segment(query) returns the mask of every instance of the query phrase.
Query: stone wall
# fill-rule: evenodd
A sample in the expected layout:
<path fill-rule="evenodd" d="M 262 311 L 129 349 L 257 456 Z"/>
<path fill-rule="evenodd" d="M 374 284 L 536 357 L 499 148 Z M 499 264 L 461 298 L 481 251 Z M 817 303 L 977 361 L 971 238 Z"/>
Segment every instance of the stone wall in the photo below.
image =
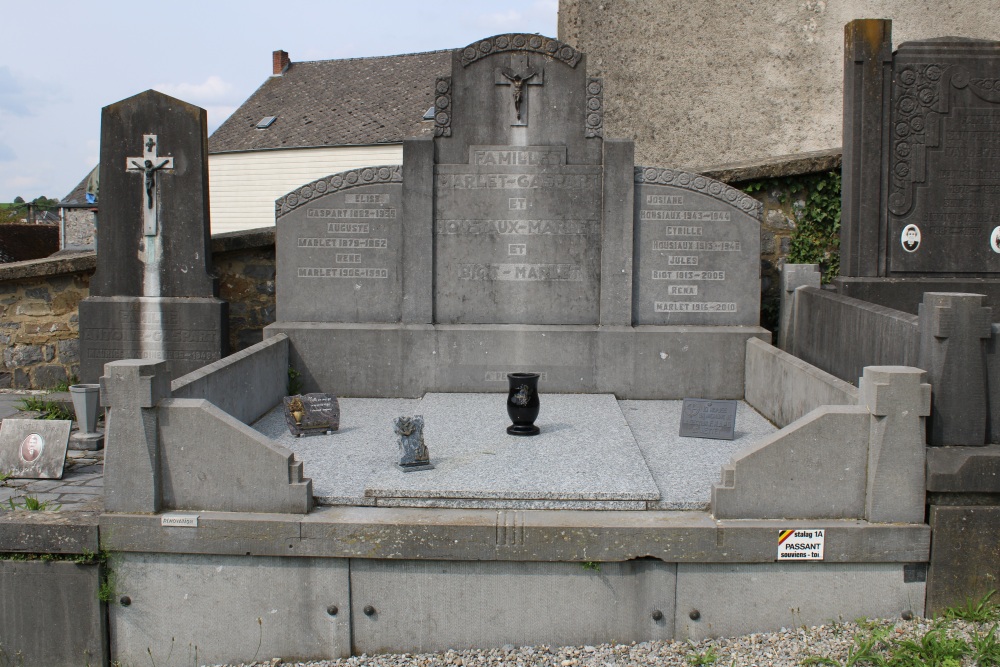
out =
<path fill-rule="evenodd" d="M 27 388 L 42 389 L 76 381 L 79 371 L 79 334 L 77 308 L 80 301 L 89 295 L 89 282 L 96 265 L 96 254 L 91 251 L 32 261 L 0 264 L 0 344 L 3 348 L 3 358 L 0 367 L 0 388 Z M 261 340 L 263 327 L 274 321 L 274 229 L 264 229 L 220 235 L 212 238 L 214 273 L 218 277 L 220 298 L 229 302 L 230 351 L 241 350 Z"/>
<path fill-rule="evenodd" d="M 88 208 L 63 208 L 64 220 L 64 231 L 61 243 L 61 248 L 78 247 L 94 247 L 97 221 L 96 209 Z"/>
<path fill-rule="evenodd" d="M 700 171 L 706 165 L 834 148 L 841 145 L 844 24 L 856 18 L 892 18 L 894 43 L 949 35 L 996 40 L 1000 35 L 1000 14 L 991 0 L 965 0 L 959 4 L 919 0 L 774 0 L 770 2 L 640 2 L 624 0 L 559 0 L 558 38 L 587 53 L 588 75 L 604 78 L 605 136 L 634 138 L 636 163 Z"/>

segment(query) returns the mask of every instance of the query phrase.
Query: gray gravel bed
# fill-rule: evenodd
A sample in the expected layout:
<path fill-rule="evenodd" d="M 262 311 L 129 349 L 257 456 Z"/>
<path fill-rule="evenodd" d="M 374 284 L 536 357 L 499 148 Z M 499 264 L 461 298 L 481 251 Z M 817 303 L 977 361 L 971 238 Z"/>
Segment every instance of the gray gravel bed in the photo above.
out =
<path fill-rule="evenodd" d="M 651 667 L 706 665 L 722 667 L 790 667 L 800 665 L 808 656 L 825 656 L 844 664 L 858 632 L 863 638 L 871 635 L 873 626 L 890 629 L 889 637 L 896 641 L 912 639 L 917 641 L 933 628 L 933 620 L 918 618 L 909 621 L 885 620 L 839 623 L 728 638 L 705 640 L 699 642 L 665 641 L 573 647 L 515 647 L 508 645 L 501 649 L 448 651 L 443 653 L 411 655 L 407 654 L 361 655 L 344 659 L 309 662 L 285 662 L 275 659 L 246 664 L 213 667 L 260 667 L 278 665 L 285 667 L 434 667 L 505 665 L 516 667 Z M 956 621 L 948 624 L 949 636 L 960 636 L 967 639 L 970 631 L 986 632 L 991 625 L 977 625 Z M 961 667 L 971 667 L 974 663 L 966 657 Z M 705 659 L 713 653 L 716 657 L 713 663 Z"/>

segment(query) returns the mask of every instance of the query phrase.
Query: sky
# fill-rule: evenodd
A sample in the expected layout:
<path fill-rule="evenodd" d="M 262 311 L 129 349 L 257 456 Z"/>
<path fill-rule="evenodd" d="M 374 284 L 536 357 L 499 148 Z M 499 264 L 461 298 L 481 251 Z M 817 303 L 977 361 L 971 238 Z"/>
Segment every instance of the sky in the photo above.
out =
<path fill-rule="evenodd" d="M 35 0 L 5 3 L 0 54 L 0 202 L 9 202 L 19 195 L 29 202 L 39 196 L 61 199 L 71 191 L 99 161 L 100 108 L 152 88 L 207 109 L 210 134 L 271 75 L 272 50 L 287 50 L 292 62 L 408 53 L 462 47 L 480 38 L 506 32 L 541 33 L 555 38 L 558 0 L 455 1 L 358 0 L 277 0 L 125 1 Z"/>

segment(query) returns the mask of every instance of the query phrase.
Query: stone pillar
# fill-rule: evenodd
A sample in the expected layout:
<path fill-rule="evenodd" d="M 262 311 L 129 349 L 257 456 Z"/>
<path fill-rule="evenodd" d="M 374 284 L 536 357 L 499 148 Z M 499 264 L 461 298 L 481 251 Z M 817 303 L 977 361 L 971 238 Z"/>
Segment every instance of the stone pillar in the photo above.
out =
<path fill-rule="evenodd" d="M 888 80 L 891 75 L 892 49 L 890 20 L 874 19 L 857 19 L 845 25 L 844 68 L 841 253 L 841 276 L 880 276 L 880 240 L 886 237 L 880 230 L 883 224 L 882 161 L 884 118 L 888 118 Z"/>
<path fill-rule="evenodd" d="M 433 276 L 433 223 L 434 169 L 434 141 L 428 137 L 404 140 L 402 222 L 403 237 L 402 262 L 402 323 L 407 324 L 430 324 L 433 320 L 432 296 Z"/>
<path fill-rule="evenodd" d="M 600 325 L 605 325 L 632 326 L 633 276 L 633 202 L 635 186 L 633 181 L 634 165 L 634 144 L 631 140 L 605 139 L 603 143 L 604 150 L 603 209 L 604 223 L 602 227 L 600 308 Z"/>
<path fill-rule="evenodd" d="M 874 523 L 923 523 L 925 518 L 925 418 L 930 412 L 931 386 L 924 382 L 926 374 L 920 369 L 903 366 L 871 366 L 865 368 L 859 383 L 859 405 L 866 406 L 871 414 L 868 454 L 865 519 Z"/>
<path fill-rule="evenodd" d="M 919 366 L 928 372 L 928 379 L 933 388 L 933 404 L 927 441 L 933 446 L 982 446 L 986 444 L 986 433 L 988 405 L 986 377 L 986 344 L 992 337 L 992 309 L 982 306 L 985 296 L 976 294 L 926 292 L 919 308 L 920 345 Z"/>
<path fill-rule="evenodd" d="M 122 360 L 106 364 L 104 376 L 100 378 L 102 402 L 108 408 L 104 473 L 105 512 L 120 512 L 157 513 L 161 508 L 162 497 L 157 413 L 156 406 L 159 401 L 170 397 L 170 378 L 166 362 L 154 362 L 138 360 Z"/>
<path fill-rule="evenodd" d="M 798 287 L 807 286 L 819 288 L 821 283 L 821 273 L 818 264 L 785 264 L 781 272 L 781 300 L 778 345 L 779 349 L 794 354 L 792 347 L 794 343 L 795 297 L 795 291 Z"/>

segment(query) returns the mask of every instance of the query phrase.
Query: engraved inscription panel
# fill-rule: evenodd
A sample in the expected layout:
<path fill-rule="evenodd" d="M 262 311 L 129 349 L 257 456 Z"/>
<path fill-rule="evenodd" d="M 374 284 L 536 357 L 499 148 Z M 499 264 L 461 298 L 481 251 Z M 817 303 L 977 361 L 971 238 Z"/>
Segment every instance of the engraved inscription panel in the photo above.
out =
<path fill-rule="evenodd" d="M 317 196 L 277 219 L 277 317 L 283 321 L 342 322 L 395 322 L 400 320 L 401 282 L 399 271 L 401 252 L 401 183 L 384 182 L 352 187 Z"/>
<path fill-rule="evenodd" d="M 711 194 L 707 186 L 700 192 L 671 185 L 646 182 L 636 184 L 635 199 L 633 302 L 633 320 L 638 324 L 754 325 L 759 322 L 759 222 L 739 206 Z"/>
<path fill-rule="evenodd" d="M 596 323 L 598 318 L 601 217 L 601 168 L 566 164 L 566 147 L 550 146 L 471 146 L 468 165 L 438 164 L 435 173 L 435 321 L 445 323 L 492 323 L 571 324 Z"/>
<path fill-rule="evenodd" d="M 925 43 L 917 54 L 902 46 L 894 62 L 892 108 L 887 129 L 890 135 L 888 225 L 889 273 L 986 274 L 1000 271 L 1000 203 L 1000 59 L 997 50 L 980 46 L 959 57 L 950 49 L 928 49 Z"/>
<path fill-rule="evenodd" d="M 100 377 L 105 363 L 122 359 L 140 359 L 168 362 L 172 376 L 176 377 L 199 368 L 220 358 L 223 345 L 223 304 L 213 299 L 191 299 L 183 300 L 161 299 L 145 300 L 104 297 L 85 300 L 79 306 L 82 317 L 91 323 L 80 332 L 80 348 L 81 364 L 90 377 Z"/>

